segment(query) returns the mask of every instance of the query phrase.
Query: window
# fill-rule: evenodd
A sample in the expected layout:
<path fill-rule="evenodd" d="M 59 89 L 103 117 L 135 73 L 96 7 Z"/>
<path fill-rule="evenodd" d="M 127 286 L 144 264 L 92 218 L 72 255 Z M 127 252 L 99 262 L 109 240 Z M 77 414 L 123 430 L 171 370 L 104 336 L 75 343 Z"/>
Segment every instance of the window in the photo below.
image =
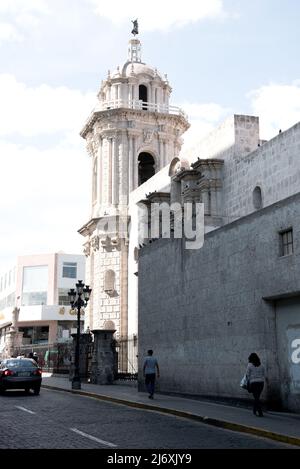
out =
<path fill-rule="evenodd" d="M 58 302 L 59 305 L 70 306 L 70 300 L 68 294 L 68 289 L 59 289 L 58 292 L 59 297 Z"/>
<path fill-rule="evenodd" d="M 263 207 L 262 196 L 262 192 L 260 187 L 258 186 L 254 189 L 253 194 L 253 205 L 256 210 L 258 210 L 262 208 Z"/>
<path fill-rule="evenodd" d="M 48 265 L 44 266 L 29 266 L 23 268 L 23 276 L 22 299 L 22 305 L 26 306 L 31 305 L 40 305 L 47 304 L 48 277 Z"/>
<path fill-rule="evenodd" d="M 148 97 L 148 91 L 146 86 L 144 85 L 139 85 L 139 100 L 142 101 L 142 109 L 147 109 Z"/>
<path fill-rule="evenodd" d="M 293 254 L 294 251 L 293 246 L 293 228 L 280 232 L 280 253 L 281 257 Z"/>
<path fill-rule="evenodd" d="M 68 262 L 64 262 L 63 265 L 63 277 L 66 278 L 71 278 L 76 279 L 77 275 L 77 263 Z"/>
<path fill-rule="evenodd" d="M 143 152 L 139 154 L 138 161 L 138 171 L 139 185 L 143 184 L 145 182 L 152 177 L 155 173 L 155 163 L 154 159 L 151 154 L 144 152 Z"/>
<path fill-rule="evenodd" d="M 46 343 L 48 342 L 49 334 L 49 326 L 34 326 L 30 327 L 19 327 L 19 332 L 23 332 L 23 336 L 22 343 L 25 344 L 41 344 Z"/>

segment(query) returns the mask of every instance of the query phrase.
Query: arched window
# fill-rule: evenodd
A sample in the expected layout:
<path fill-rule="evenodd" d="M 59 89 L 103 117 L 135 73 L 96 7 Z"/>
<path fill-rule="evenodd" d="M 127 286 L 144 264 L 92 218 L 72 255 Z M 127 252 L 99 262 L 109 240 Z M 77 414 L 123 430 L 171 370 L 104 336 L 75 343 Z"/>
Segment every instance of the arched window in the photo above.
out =
<path fill-rule="evenodd" d="M 155 174 L 155 162 L 151 154 L 145 152 L 141 152 L 138 158 L 138 167 L 139 185 L 143 184 L 145 182 Z"/>
<path fill-rule="evenodd" d="M 141 100 L 143 102 L 142 108 L 145 109 L 147 109 L 147 105 L 143 103 L 147 103 L 148 103 L 148 91 L 146 86 L 144 85 L 139 85 L 139 100 Z"/>
<path fill-rule="evenodd" d="M 258 210 L 262 208 L 263 207 L 262 198 L 262 192 L 260 187 L 258 186 L 254 188 L 253 195 L 253 205 L 256 210 Z"/>
<path fill-rule="evenodd" d="M 105 272 L 104 279 L 104 290 L 107 294 L 111 294 L 114 293 L 115 289 L 115 272 L 112 270 L 108 270 Z"/>

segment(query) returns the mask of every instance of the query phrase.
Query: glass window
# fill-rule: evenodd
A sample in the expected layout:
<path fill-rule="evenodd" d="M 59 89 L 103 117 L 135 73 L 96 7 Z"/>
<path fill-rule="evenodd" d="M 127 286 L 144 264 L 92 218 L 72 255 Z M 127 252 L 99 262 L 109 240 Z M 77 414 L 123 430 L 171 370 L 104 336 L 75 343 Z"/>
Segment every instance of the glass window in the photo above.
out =
<path fill-rule="evenodd" d="M 28 267 L 23 267 L 23 277 L 22 300 L 22 305 L 36 305 L 47 304 L 48 277 L 48 266 L 32 266 Z"/>
<path fill-rule="evenodd" d="M 49 332 L 49 326 L 33 326 L 31 327 L 19 327 L 19 331 L 24 333 L 23 334 L 23 344 L 41 344 L 46 343 L 48 342 Z"/>
<path fill-rule="evenodd" d="M 58 303 L 59 305 L 70 306 L 70 300 L 68 294 L 68 290 L 66 289 L 59 289 L 58 292 L 59 298 Z"/>
<path fill-rule="evenodd" d="M 281 241 L 281 256 L 285 256 L 293 254 L 293 229 L 289 229 L 280 233 Z"/>
<path fill-rule="evenodd" d="M 77 275 L 77 263 L 68 262 L 64 262 L 63 265 L 63 277 L 66 278 L 71 278 L 76 279 Z"/>

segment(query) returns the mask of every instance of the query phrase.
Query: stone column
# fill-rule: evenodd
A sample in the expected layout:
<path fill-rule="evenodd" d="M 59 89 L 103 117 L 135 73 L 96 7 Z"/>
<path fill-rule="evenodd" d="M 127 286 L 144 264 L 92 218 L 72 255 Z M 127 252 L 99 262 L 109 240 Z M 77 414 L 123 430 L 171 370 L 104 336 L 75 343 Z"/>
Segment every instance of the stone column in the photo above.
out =
<path fill-rule="evenodd" d="M 98 205 L 100 206 L 102 203 L 102 180 L 103 176 L 102 161 L 102 146 L 103 142 L 101 137 L 99 137 L 99 141 L 98 160 L 98 195 L 97 193 L 98 199 Z"/>
<path fill-rule="evenodd" d="M 112 384 L 114 379 L 115 365 L 115 357 L 116 353 L 114 344 L 115 344 L 113 337 L 115 330 L 91 330 L 94 335 L 94 340 L 92 360 L 91 369 L 91 383 L 104 385 L 107 384 Z"/>
<path fill-rule="evenodd" d="M 128 184 L 129 194 L 132 192 L 133 188 L 133 138 L 130 134 L 128 137 Z"/>
<path fill-rule="evenodd" d="M 210 215 L 210 211 L 209 188 L 207 187 L 203 187 L 202 190 L 202 194 L 204 206 L 204 214 L 206 215 Z"/>
<path fill-rule="evenodd" d="M 168 164 L 167 149 L 167 144 L 165 140 L 163 143 L 163 167 L 167 165 Z"/>
<path fill-rule="evenodd" d="M 116 189 L 116 163 L 117 165 L 116 158 L 116 149 L 117 145 L 116 138 L 112 138 L 111 161 L 111 204 L 114 205 L 116 204 L 116 192 L 115 187 Z"/>
<path fill-rule="evenodd" d="M 119 202 L 119 206 L 123 211 L 123 207 L 128 205 L 129 183 L 130 176 L 129 175 L 129 156 L 128 141 L 127 132 L 122 132 L 121 136 L 121 140 L 119 148 Z"/>
<path fill-rule="evenodd" d="M 181 186 L 181 182 L 177 180 L 175 174 L 175 177 L 172 177 L 171 179 L 170 192 L 170 200 L 171 204 L 177 203 L 181 204 L 182 203 Z"/>
<path fill-rule="evenodd" d="M 217 194 L 215 181 L 210 181 L 210 185 L 211 201 L 211 216 L 216 216 L 218 215 L 217 204 Z"/>
<path fill-rule="evenodd" d="M 136 142 L 136 138 L 134 135 L 133 140 L 133 190 L 135 190 L 138 186 L 138 158 L 136 152 L 136 146 L 137 148 Z"/>
<path fill-rule="evenodd" d="M 112 202 L 113 182 L 112 162 L 113 151 L 112 150 L 112 140 L 111 138 L 107 141 L 109 142 L 108 159 L 108 203 L 111 204 Z"/>
<path fill-rule="evenodd" d="M 113 172 L 112 170 L 113 178 L 113 200 L 112 204 L 116 206 L 118 205 L 119 201 L 119 139 L 117 135 L 116 135 L 114 139 L 113 163 Z"/>
<path fill-rule="evenodd" d="M 80 340 L 79 363 L 79 368 L 80 378 L 87 381 L 88 375 L 88 368 L 89 366 L 88 361 L 89 349 L 92 338 L 90 333 L 81 333 L 80 336 Z M 77 333 L 71 335 L 73 339 L 72 350 L 71 364 L 70 368 L 69 379 L 71 382 L 74 376 L 75 368 L 75 357 L 76 341 Z"/>

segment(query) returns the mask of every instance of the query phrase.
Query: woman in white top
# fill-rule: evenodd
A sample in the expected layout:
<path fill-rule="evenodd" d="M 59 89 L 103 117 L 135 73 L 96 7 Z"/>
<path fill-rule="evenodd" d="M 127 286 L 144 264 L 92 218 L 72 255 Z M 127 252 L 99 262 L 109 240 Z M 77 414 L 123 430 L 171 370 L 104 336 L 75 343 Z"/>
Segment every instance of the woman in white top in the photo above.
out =
<path fill-rule="evenodd" d="M 264 388 L 265 374 L 264 366 L 261 363 L 260 359 L 256 353 L 251 353 L 248 359 L 249 363 L 246 372 L 246 376 L 248 380 L 249 386 L 249 392 L 253 394 L 254 398 L 254 402 L 253 413 L 261 417 L 263 416 L 260 400 L 260 396 Z"/>

